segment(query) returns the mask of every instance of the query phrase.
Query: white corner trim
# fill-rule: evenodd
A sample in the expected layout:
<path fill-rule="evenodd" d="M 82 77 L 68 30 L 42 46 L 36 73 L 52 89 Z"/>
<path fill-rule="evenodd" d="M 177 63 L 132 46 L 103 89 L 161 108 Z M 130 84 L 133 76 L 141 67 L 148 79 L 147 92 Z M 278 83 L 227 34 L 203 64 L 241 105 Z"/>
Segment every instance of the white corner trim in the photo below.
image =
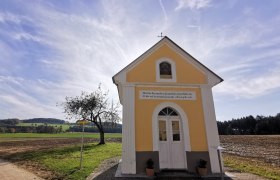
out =
<path fill-rule="evenodd" d="M 168 58 L 164 57 L 161 58 L 156 61 L 156 82 L 175 82 L 177 81 L 176 74 L 176 66 L 175 62 Z M 161 62 L 162 63 L 163 62 L 167 62 L 171 64 L 171 70 L 172 78 L 170 79 L 161 79 L 160 76 L 160 70 L 159 66 Z"/>
<path fill-rule="evenodd" d="M 220 83 L 221 82 L 220 79 L 219 79 L 211 73 L 207 73 L 208 75 L 208 85 L 210 85 L 212 87 Z"/>
<path fill-rule="evenodd" d="M 217 125 L 215 112 L 213 99 L 211 87 L 202 87 L 201 90 L 203 107 L 205 126 L 207 139 L 209 155 L 210 157 L 210 161 L 212 172 L 213 173 L 219 173 L 220 171 L 219 167 L 219 163 L 217 151 L 217 147 L 220 145 L 219 140 Z"/>
<path fill-rule="evenodd" d="M 159 149 L 158 138 L 159 140 L 158 129 L 158 114 L 163 108 L 167 107 L 171 107 L 178 111 L 179 115 L 180 115 L 183 132 L 184 150 L 187 151 L 191 151 L 190 138 L 189 133 L 189 129 L 188 120 L 187 116 L 183 110 L 180 106 L 172 102 L 166 102 L 162 103 L 157 106 L 156 107 L 153 112 L 152 120 L 153 138 L 153 151 L 158 151 Z"/>
<path fill-rule="evenodd" d="M 126 83 L 126 72 L 122 72 L 118 74 L 113 77 L 117 85 L 118 84 Z"/>
<path fill-rule="evenodd" d="M 134 86 L 124 86 L 122 87 L 124 96 L 123 97 L 123 118 L 122 139 L 122 173 L 125 174 L 136 174 L 136 164 L 135 143 L 135 90 Z"/>

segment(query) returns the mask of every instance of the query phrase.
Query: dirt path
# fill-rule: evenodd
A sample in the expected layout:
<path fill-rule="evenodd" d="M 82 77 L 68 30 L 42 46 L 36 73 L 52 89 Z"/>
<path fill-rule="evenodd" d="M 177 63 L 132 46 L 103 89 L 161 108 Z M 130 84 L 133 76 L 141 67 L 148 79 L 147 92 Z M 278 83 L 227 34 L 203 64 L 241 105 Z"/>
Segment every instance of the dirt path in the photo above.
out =
<path fill-rule="evenodd" d="M 18 167 L 7 161 L 1 160 L 0 158 L 0 174 L 1 180 L 13 180 L 17 179 L 32 180 L 44 180 L 37 176 L 25 170 Z"/>

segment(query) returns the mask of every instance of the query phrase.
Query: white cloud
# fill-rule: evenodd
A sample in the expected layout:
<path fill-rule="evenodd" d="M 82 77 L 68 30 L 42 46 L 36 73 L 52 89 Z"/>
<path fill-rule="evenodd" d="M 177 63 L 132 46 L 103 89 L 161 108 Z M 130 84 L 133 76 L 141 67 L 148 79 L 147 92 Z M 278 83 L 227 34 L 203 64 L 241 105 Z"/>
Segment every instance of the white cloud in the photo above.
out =
<path fill-rule="evenodd" d="M 43 67 L 47 74 L 44 78 L 36 74 L 24 77 L 25 72 L 33 71 L 33 69 L 27 69 L 23 61 L 24 52 L 18 51 L 0 40 L 0 65 L 7 68 L 0 68 L 0 75 L 6 74 L 0 78 L 0 107 L 6 107 L 0 110 L 1 118 L 14 116 L 7 112 L 10 106 L 14 106 L 15 112 L 20 118 L 43 117 L 58 117 L 63 118 L 62 110 L 55 106 L 56 102 L 62 102 L 65 96 L 78 96 L 82 90 L 92 92 L 102 82 L 104 89 L 110 89 L 110 96 L 117 100 L 117 90 L 111 79 L 112 76 L 160 40 L 157 36 L 161 31 L 188 52 L 205 64 L 214 67 L 214 71 L 226 79 L 223 83 L 215 88 L 219 94 L 226 94 L 240 98 L 255 98 L 279 89 L 279 65 L 275 65 L 275 59 L 280 56 L 276 49 L 264 50 L 260 48 L 267 48 L 278 46 L 278 37 L 267 41 L 265 37 L 277 28 L 277 19 L 266 21 L 259 21 L 238 15 L 231 21 L 213 26 L 209 20 L 215 21 L 196 11 L 211 6 L 214 1 L 190 0 L 186 1 L 180 0 L 176 3 L 158 0 L 154 3 L 149 3 L 143 5 L 143 1 L 137 1 L 122 3 L 118 1 L 102 1 L 96 4 L 97 13 L 81 12 L 80 7 L 75 7 L 73 11 L 60 11 L 58 7 L 47 5 L 43 2 L 35 3 L 31 6 L 24 6 L 27 12 L 26 16 L 9 13 L 0 14 L 0 22 L 14 22 L 20 26 L 25 23 L 35 31 L 29 31 L 19 28 L 14 32 L 4 32 L 4 37 L 8 36 L 17 39 L 16 43 L 24 43 L 31 40 L 42 45 L 47 45 L 47 50 L 51 49 L 49 56 L 44 56 L 31 60 L 38 66 Z M 167 9 L 176 6 L 175 10 L 191 9 L 190 13 L 176 13 Z M 153 12 L 146 12 L 150 4 L 154 5 Z M 25 71 L 21 74 L 17 73 L 16 78 L 14 74 L 19 70 Z M 257 71 L 263 65 L 267 70 Z M 246 76 L 249 71 L 257 73 Z M 256 48 L 258 52 L 251 52 Z M 4 31 L 0 30 L 0 36 Z M 36 51 L 37 45 L 33 47 Z M 200 19 L 204 19 L 202 24 Z"/>
<path fill-rule="evenodd" d="M 20 32 L 9 35 L 18 40 L 32 40 L 42 44 L 47 44 L 55 53 L 49 57 L 36 60 L 37 63 L 41 63 L 43 67 L 48 68 L 50 79 L 55 79 L 56 82 L 51 81 L 37 77 L 33 77 L 33 79 L 24 79 L 21 84 L 21 88 L 15 87 L 14 79 L 6 80 L 5 88 L 11 90 L 5 91 L 3 86 L 2 102 L 9 104 L 14 105 L 15 109 L 21 109 L 16 114 L 22 118 L 38 117 L 55 115 L 55 116 L 63 118 L 63 114 L 59 108 L 55 106 L 56 102 L 63 101 L 65 96 L 74 96 L 79 95 L 82 90 L 90 92 L 94 91 L 100 82 L 102 83 L 104 90 L 110 89 L 110 96 L 117 101 L 117 90 L 115 86 L 112 82 L 112 76 L 146 50 L 152 45 L 151 41 L 146 41 L 146 36 L 154 35 L 151 31 L 144 36 L 142 32 L 149 24 L 140 24 L 132 18 L 127 18 L 127 9 L 120 4 L 112 4 L 109 2 L 102 1 L 105 14 L 102 18 L 86 15 L 78 15 L 65 13 L 46 7 L 41 4 L 34 4 L 33 8 L 29 7 L 29 11 L 34 17 L 33 21 L 40 30 L 39 34 L 36 36 L 26 32 Z M 138 31 L 142 33 L 143 39 L 134 38 Z M 153 23 L 154 27 L 149 26 L 150 30 L 155 29 L 157 25 Z M 50 72 L 55 72 L 59 79 L 53 76 Z M 140 16 L 136 12 L 130 16 Z M 29 111 L 24 116 L 21 111 Z"/>
<path fill-rule="evenodd" d="M 266 68 L 268 72 L 269 71 L 272 71 L 270 70 L 280 68 L 279 62 L 278 65 L 276 61 L 280 59 L 280 52 L 276 49 L 271 49 L 269 50 L 261 50 L 256 52 L 241 56 L 235 54 L 229 55 L 224 59 L 230 59 L 227 61 L 222 61 L 218 63 L 216 72 L 219 74 L 223 74 L 223 75 L 231 77 L 232 76 L 236 76 L 239 78 L 242 76 L 246 76 L 249 74 L 256 72 L 257 69 L 258 73 L 255 74 L 263 74 Z"/>
<path fill-rule="evenodd" d="M 273 71 L 269 73 L 260 75 L 252 78 L 253 77 L 234 77 L 225 81 L 214 89 L 216 92 L 233 96 L 237 98 L 247 98 L 249 99 L 265 95 L 270 93 L 274 91 L 280 90 L 280 68 L 278 68 Z"/>
<path fill-rule="evenodd" d="M 211 0 L 178 0 L 177 2 L 178 4 L 176 8 L 175 7 L 175 11 L 177 11 L 185 9 L 200 9 L 205 8 L 210 6 L 210 4 Z"/>
<path fill-rule="evenodd" d="M 5 114 L 9 115 L 7 117 L 29 118 L 34 117 L 62 117 L 59 112 L 59 108 L 55 108 L 55 101 L 53 105 L 48 103 L 44 102 L 44 99 L 49 97 L 47 94 L 51 92 L 45 93 L 38 92 L 39 84 L 26 81 L 21 79 L 17 81 L 15 78 L 11 79 L 9 79 L 2 83 L 0 100 L 0 107 L 6 107 L 10 111 L 6 112 L 5 108 L 1 108 L 0 111 L 1 115 Z M 41 97 L 37 97 L 39 93 Z M 55 98 L 50 99 L 55 100 Z"/>
<path fill-rule="evenodd" d="M 253 43 L 251 47 L 254 48 L 261 48 L 259 49 L 265 48 L 274 47 L 272 46 L 280 45 L 280 37 L 272 37 L 268 39 L 266 39 L 258 43 L 254 44 Z"/>
<path fill-rule="evenodd" d="M 166 21 L 167 21 L 168 18 L 167 17 L 166 11 L 164 6 L 162 2 L 162 0 L 159 0 L 159 3 L 161 8 L 164 15 L 165 22 Z"/>
<path fill-rule="evenodd" d="M 217 73 L 223 73 L 227 72 L 226 73 L 230 72 L 243 70 L 246 69 L 252 68 L 252 65 L 248 63 L 244 63 L 238 64 L 236 63 L 232 64 L 228 63 L 228 66 L 224 65 L 224 66 L 217 70 Z"/>
<path fill-rule="evenodd" d="M 35 36 L 28 33 L 21 32 L 21 33 L 14 34 L 14 39 L 19 40 L 32 40 L 38 42 L 42 42 L 42 40 L 38 37 Z"/>
<path fill-rule="evenodd" d="M 6 13 L 0 12 L 0 22 L 5 23 L 5 22 L 9 22 L 20 23 L 22 19 L 22 18 L 16 15 L 10 13 Z"/>

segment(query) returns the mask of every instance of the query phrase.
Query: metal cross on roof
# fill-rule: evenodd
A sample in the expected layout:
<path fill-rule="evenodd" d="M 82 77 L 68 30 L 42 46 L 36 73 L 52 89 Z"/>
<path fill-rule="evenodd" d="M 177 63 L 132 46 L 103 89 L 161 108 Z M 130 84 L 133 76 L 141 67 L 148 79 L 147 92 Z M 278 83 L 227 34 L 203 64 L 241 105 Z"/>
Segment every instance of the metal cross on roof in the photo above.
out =
<path fill-rule="evenodd" d="M 160 32 L 162 33 L 158 36 L 157 37 L 163 38 L 165 36 L 161 35 L 164 33 Z"/>

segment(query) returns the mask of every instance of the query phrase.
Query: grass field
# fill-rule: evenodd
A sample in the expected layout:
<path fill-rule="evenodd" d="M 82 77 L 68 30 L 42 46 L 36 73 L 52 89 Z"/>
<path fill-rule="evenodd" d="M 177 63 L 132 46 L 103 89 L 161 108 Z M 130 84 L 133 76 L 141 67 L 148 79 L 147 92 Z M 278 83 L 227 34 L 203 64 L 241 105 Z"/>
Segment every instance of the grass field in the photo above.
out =
<path fill-rule="evenodd" d="M 76 179 L 74 180 L 84 179 L 96 168 L 97 168 L 100 163 L 105 160 L 112 157 L 121 156 L 121 143 L 108 143 L 104 145 L 89 144 L 84 147 L 83 160 L 83 168 L 81 169 L 79 168 L 80 162 L 80 147 L 78 146 L 59 148 L 49 150 L 32 152 L 25 152 L 17 155 L 17 159 L 18 158 L 24 161 L 35 161 L 40 166 L 42 166 L 54 172 L 56 179 Z"/>
<path fill-rule="evenodd" d="M 262 176 L 271 179 L 276 180 L 280 180 L 280 175 L 279 168 L 271 166 L 256 159 L 252 160 L 251 158 L 242 157 L 228 154 L 224 154 L 223 156 L 224 164 L 229 167 L 231 167 L 242 172 L 247 172 Z"/>
<path fill-rule="evenodd" d="M 4 134 L 0 134 L 0 141 L 2 140 L 17 138 L 15 139 L 33 138 L 71 138 L 79 138 L 81 137 L 81 133 L 60 133 L 56 134 L 38 133 L 2 133 Z M 105 138 L 121 138 L 121 134 L 119 133 L 105 133 Z M 99 133 L 84 133 L 84 137 L 89 138 L 99 138 Z"/>

